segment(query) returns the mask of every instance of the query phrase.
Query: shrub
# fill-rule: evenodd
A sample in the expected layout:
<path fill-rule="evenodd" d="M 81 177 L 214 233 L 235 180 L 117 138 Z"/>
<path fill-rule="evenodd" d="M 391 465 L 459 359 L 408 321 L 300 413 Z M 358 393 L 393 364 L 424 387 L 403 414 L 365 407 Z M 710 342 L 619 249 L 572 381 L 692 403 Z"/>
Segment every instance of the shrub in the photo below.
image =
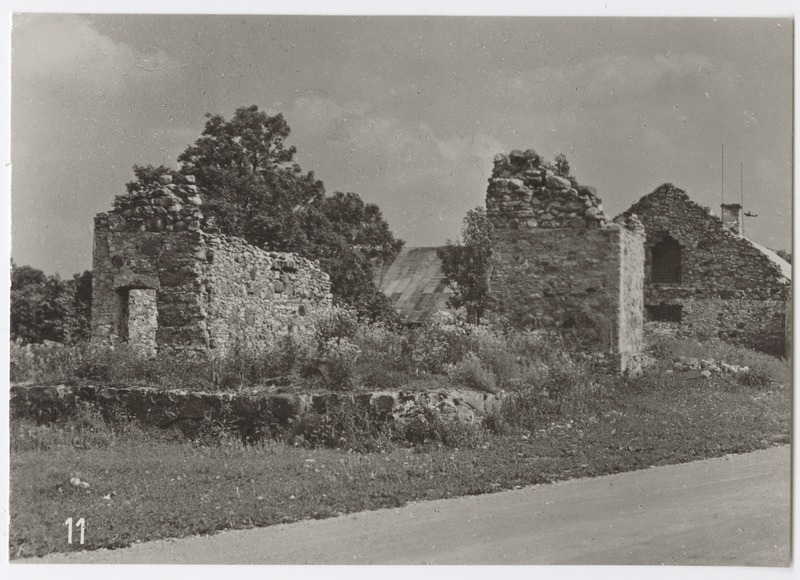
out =
<path fill-rule="evenodd" d="M 469 353 L 460 362 L 449 368 L 447 373 L 449 377 L 461 385 L 474 390 L 493 393 L 497 392 L 495 375 L 491 370 L 484 368 L 478 356 L 473 353 Z"/>
<path fill-rule="evenodd" d="M 517 428 L 531 431 L 540 423 L 546 423 L 560 417 L 576 417 L 598 415 L 608 404 L 612 395 L 611 387 L 621 379 L 597 373 L 587 364 L 573 357 L 566 351 L 557 348 L 548 353 L 549 365 L 534 361 L 524 370 L 520 379 L 514 382 L 514 388 L 506 397 L 498 414 L 487 417 L 486 427 L 496 432 L 503 433 Z"/>
<path fill-rule="evenodd" d="M 249 386 L 272 385 L 286 386 L 299 382 L 300 371 L 312 358 L 315 351 L 313 343 L 306 337 L 290 332 L 278 339 L 274 345 L 261 349 L 244 348 L 237 344 L 232 352 L 222 355 L 215 355 L 208 362 L 211 368 L 214 386 L 219 389 L 228 390 Z"/>
<path fill-rule="evenodd" d="M 335 390 L 350 390 L 354 385 L 354 372 L 356 362 L 361 352 L 357 346 L 344 338 L 337 339 L 331 338 L 322 347 L 318 352 L 315 359 L 310 364 L 314 374 L 318 375 L 322 380 L 322 386 Z"/>
<path fill-rule="evenodd" d="M 355 335 L 359 328 L 359 324 L 357 315 L 354 311 L 338 306 L 334 306 L 327 308 L 319 309 L 312 313 L 311 318 L 311 326 L 315 339 L 320 350 L 324 350 L 326 345 L 333 341 L 345 340 L 350 341 Z"/>
<path fill-rule="evenodd" d="M 504 401 L 498 414 L 487 416 L 485 426 L 498 434 L 503 434 L 508 431 L 517 428 L 529 431 L 533 431 L 545 405 L 545 396 L 541 391 L 534 388 L 530 388 L 510 394 Z"/>
<path fill-rule="evenodd" d="M 28 344 L 24 345 L 19 341 L 14 341 L 10 343 L 9 360 L 10 381 L 16 382 L 32 381 L 42 383 L 64 382 L 73 377 L 82 355 L 82 348 L 77 346 L 68 346 L 58 343 L 46 341 L 42 344 Z"/>
<path fill-rule="evenodd" d="M 469 335 L 469 325 L 459 319 L 450 312 L 442 311 L 434 314 L 430 323 L 413 333 L 411 348 L 411 358 L 414 364 L 423 371 L 441 374 L 445 373 L 448 366 L 458 363 L 472 348 L 472 341 Z"/>
<path fill-rule="evenodd" d="M 762 368 L 750 368 L 750 369 L 736 374 L 736 379 L 738 383 L 744 386 L 757 388 L 766 386 L 773 382 L 771 373 Z"/>
<path fill-rule="evenodd" d="M 412 375 L 412 364 L 406 335 L 392 330 L 381 324 L 361 324 L 353 340 L 362 352 L 358 359 L 356 373 L 359 386 L 382 389 L 406 387 Z"/>
<path fill-rule="evenodd" d="M 483 368 L 490 372 L 498 387 L 506 388 L 514 381 L 520 379 L 522 372 L 522 360 L 516 353 L 512 351 L 509 336 L 487 326 L 481 325 L 472 328 L 471 335 L 473 352 L 481 364 Z"/>

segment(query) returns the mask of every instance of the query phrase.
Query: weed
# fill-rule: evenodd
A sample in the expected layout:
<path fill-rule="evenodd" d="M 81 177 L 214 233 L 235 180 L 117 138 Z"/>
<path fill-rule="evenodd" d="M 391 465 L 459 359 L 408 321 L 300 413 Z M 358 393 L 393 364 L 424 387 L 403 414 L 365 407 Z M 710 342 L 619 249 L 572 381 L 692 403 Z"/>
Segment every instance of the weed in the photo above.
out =
<path fill-rule="evenodd" d="M 473 353 L 468 353 L 462 360 L 448 370 L 448 376 L 459 384 L 474 390 L 493 393 L 497 392 L 496 380 L 493 372 L 489 369 L 485 368 L 478 356 Z"/>
<path fill-rule="evenodd" d="M 763 368 L 756 367 L 736 374 L 736 379 L 738 383 L 744 386 L 756 388 L 768 386 L 772 381 L 772 375 Z"/>

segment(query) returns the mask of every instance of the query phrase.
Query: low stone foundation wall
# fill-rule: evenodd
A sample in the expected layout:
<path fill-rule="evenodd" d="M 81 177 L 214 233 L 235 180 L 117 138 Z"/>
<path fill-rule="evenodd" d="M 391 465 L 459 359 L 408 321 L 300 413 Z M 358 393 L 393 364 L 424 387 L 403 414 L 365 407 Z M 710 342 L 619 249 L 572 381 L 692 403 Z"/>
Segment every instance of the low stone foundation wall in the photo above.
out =
<path fill-rule="evenodd" d="M 284 428 L 307 413 L 323 413 L 332 406 L 349 402 L 365 409 L 371 409 L 379 415 L 389 415 L 399 421 L 418 413 L 424 408 L 435 410 L 446 420 L 457 420 L 465 424 L 480 424 L 486 415 L 499 411 L 502 400 L 501 396 L 468 390 L 424 391 L 386 391 L 359 393 L 320 393 L 298 394 L 274 393 L 259 394 L 211 393 L 159 390 L 150 388 L 124 387 L 11 385 L 10 394 L 10 411 L 12 417 L 29 417 L 44 424 L 71 415 L 83 401 L 92 404 L 103 414 L 125 413 L 147 424 L 163 428 L 175 427 L 191 430 L 204 422 L 223 421 L 236 423 L 244 434 L 252 430 L 264 431 L 265 427 Z"/>

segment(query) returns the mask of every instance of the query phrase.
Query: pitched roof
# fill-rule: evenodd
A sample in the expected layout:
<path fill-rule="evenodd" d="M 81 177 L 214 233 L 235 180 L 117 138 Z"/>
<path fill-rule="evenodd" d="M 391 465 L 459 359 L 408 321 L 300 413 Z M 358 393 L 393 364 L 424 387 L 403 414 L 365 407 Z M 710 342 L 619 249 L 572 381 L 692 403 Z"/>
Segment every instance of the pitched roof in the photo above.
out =
<path fill-rule="evenodd" d="M 387 296 L 403 322 L 407 323 L 418 324 L 427 322 L 433 313 L 445 309 L 448 298 L 452 295 L 452 291 L 448 288 L 435 247 L 424 247 L 420 248 L 403 248 L 393 262 L 376 275 L 376 283 L 381 291 Z"/>

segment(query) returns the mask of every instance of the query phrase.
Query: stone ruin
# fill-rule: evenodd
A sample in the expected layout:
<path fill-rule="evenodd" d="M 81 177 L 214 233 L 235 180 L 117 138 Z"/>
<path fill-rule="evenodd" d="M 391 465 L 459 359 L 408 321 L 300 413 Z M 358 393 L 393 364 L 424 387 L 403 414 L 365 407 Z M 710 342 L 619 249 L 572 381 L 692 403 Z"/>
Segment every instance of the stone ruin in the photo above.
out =
<path fill-rule="evenodd" d="M 744 237 L 741 229 L 742 205 L 723 203 L 719 217 L 712 214 L 710 209 L 692 201 L 686 192 L 671 184 L 663 184 L 631 206 L 623 215 L 635 214 L 645 225 L 645 310 L 649 328 L 660 333 L 706 340 L 713 338 L 780 356 L 791 357 L 791 322 L 792 266 L 770 250 Z"/>
<path fill-rule="evenodd" d="M 179 176 L 180 183 L 173 183 L 173 176 L 165 175 L 143 190 L 118 196 L 111 212 L 97 214 L 94 225 L 92 324 L 92 341 L 111 344 L 128 343 L 149 356 L 164 350 L 190 352 L 199 354 L 224 353 L 239 348 L 258 348 L 273 344 L 277 338 L 303 325 L 304 317 L 313 309 L 329 305 L 331 301 L 329 276 L 314 262 L 294 254 L 261 250 L 240 239 L 217 234 L 213 225 L 203 214 L 200 191 L 192 176 Z"/>
<path fill-rule="evenodd" d="M 518 150 L 496 156 L 486 198 L 487 215 L 493 226 L 491 236 L 493 263 L 490 281 L 496 309 L 514 326 L 545 331 L 565 331 L 574 335 L 582 348 L 595 353 L 617 371 L 637 371 L 641 365 L 643 344 L 644 228 L 634 214 L 612 222 L 607 216 L 595 189 L 578 184 L 576 180 L 560 177 L 544 165 L 534 149 L 523 152 Z"/>

